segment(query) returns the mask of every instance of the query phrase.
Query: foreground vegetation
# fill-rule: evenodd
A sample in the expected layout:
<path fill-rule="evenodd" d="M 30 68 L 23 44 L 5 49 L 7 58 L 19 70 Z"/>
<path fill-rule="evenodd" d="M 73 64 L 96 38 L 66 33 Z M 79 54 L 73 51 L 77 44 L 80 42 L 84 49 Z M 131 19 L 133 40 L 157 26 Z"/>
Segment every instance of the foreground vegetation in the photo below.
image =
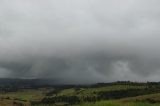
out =
<path fill-rule="evenodd" d="M 160 106 L 160 83 L 146 82 L 148 83 L 142 83 L 130 82 L 128 81 L 126 82 L 103 83 L 101 83 L 93 85 L 44 85 L 28 85 L 26 86 L 19 84 L 13 86 L 5 87 L 6 85 L 5 84 L 1 84 L 0 91 L 0 106 Z"/>
<path fill-rule="evenodd" d="M 147 103 L 143 102 L 130 102 L 126 103 L 113 101 L 99 101 L 101 102 L 91 103 L 85 103 L 77 105 L 74 106 L 160 106 L 160 104 L 156 103 L 158 104 L 153 104 L 149 103 L 145 102 Z"/>

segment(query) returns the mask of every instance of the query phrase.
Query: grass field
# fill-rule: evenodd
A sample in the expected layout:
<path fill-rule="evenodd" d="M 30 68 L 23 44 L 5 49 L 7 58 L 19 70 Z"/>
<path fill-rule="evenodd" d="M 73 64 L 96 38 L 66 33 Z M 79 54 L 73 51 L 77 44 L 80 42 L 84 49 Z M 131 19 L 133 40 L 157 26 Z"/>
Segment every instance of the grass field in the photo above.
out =
<path fill-rule="evenodd" d="M 160 106 L 160 104 L 155 104 L 140 102 L 128 102 L 126 103 L 114 101 L 99 101 L 101 102 L 91 103 L 85 103 L 77 105 L 73 105 L 76 106 Z"/>
<path fill-rule="evenodd" d="M 91 86 L 87 86 L 71 87 L 58 87 L 56 88 L 52 87 L 48 88 L 46 87 L 42 87 L 34 89 L 30 88 L 31 89 L 19 89 L 16 91 L 12 91 L 2 92 L 1 90 L 0 97 L 0 106 L 160 106 L 160 89 L 159 85 L 136 84 L 135 84 L 108 84 L 110 85 Z"/>

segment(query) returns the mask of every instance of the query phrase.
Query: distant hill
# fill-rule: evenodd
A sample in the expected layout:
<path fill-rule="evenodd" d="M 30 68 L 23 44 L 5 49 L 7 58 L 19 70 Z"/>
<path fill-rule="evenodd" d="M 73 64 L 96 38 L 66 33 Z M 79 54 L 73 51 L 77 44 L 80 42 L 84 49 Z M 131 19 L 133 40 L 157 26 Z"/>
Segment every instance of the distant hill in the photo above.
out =
<path fill-rule="evenodd" d="M 0 78 L 0 88 L 12 87 L 21 88 L 30 88 L 34 87 L 47 86 L 52 86 L 57 85 L 56 81 L 52 79 L 23 79 L 9 78 Z"/>

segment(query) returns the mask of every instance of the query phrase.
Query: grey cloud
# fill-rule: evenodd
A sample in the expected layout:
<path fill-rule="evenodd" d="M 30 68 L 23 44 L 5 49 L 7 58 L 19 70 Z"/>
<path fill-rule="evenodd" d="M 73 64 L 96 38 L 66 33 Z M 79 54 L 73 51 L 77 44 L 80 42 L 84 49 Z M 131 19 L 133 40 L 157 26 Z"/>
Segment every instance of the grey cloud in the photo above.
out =
<path fill-rule="evenodd" d="M 133 80 L 144 81 L 148 80 L 159 81 L 158 77 L 160 68 L 160 49 L 159 45 L 160 33 L 159 29 L 160 25 L 160 9 L 158 0 L 120 0 L 104 0 L 100 1 L 96 0 L 70 0 L 66 1 L 42 0 L 16 0 L 12 1 L 6 0 L 0 0 L 0 70 L 1 77 L 36 78 L 52 78 L 58 80 L 59 82 L 74 83 L 82 83 L 105 82 L 119 80 Z"/>

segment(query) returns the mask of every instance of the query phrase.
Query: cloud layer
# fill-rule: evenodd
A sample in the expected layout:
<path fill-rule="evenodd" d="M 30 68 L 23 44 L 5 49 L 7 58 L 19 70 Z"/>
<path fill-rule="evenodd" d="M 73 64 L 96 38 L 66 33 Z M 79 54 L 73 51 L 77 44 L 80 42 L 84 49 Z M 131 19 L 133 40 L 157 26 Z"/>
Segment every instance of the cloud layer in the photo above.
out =
<path fill-rule="evenodd" d="M 85 83 L 106 82 L 120 80 L 145 81 L 159 81 L 160 69 L 160 42 L 159 44 L 160 36 L 160 1 L 156 0 L 139 0 L 100 0 L 102 1 L 94 0 L 33 0 L 16 0 L 12 1 L 6 0 L 1 0 L 0 3 L 0 77 L 27 78 L 53 78 L 60 82 L 69 83 Z"/>

